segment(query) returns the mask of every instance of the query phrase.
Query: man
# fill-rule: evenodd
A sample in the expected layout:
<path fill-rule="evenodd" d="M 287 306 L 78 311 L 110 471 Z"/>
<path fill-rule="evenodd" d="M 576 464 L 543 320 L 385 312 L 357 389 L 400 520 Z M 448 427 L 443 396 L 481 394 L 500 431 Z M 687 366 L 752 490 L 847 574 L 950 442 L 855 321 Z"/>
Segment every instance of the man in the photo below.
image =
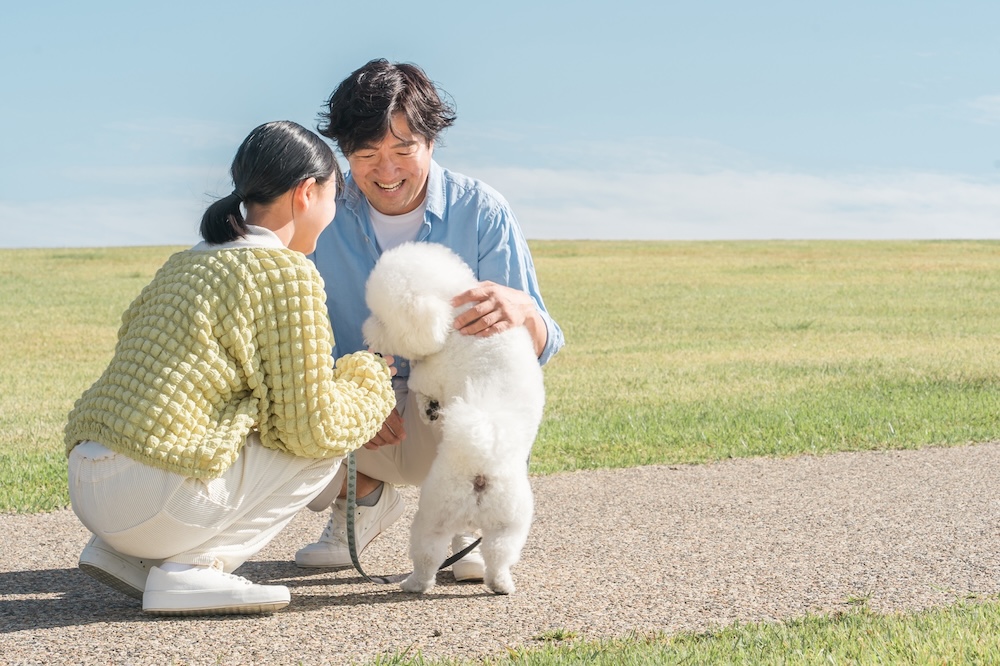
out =
<path fill-rule="evenodd" d="M 506 201 L 493 189 L 479 181 L 445 170 L 431 159 L 438 135 L 455 121 L 455 115 L 423 71 L 414 65 L 373 60 L 351 74 L 331 95 L 319 132 L 337 143 L 351 170 L 333 222 L 322 234 L 312 257 L 325 281 L 335 341 L 334 356 L 365 348 L 360 326 L 368 315 L 363 292 L 368 275 L 382 252 L 409 240 L 442 243 L 461 256 L 482 281 L 478 287 L 456 297 L 453 305 L 475 304 L 454 321 L 461 334 L 487 336 L 524 325 L 531 334 L 541 365 L 548 361 L 564 344 L 562 331 L 548 314 L 542 300 L 527 243 Z M 357 545 L 359 552 L 403 513 L 403 502 L 394 485 L 421 485 L 436 453 L 439 431 L 418 419 L 414 398 L 407 392 L 408 361 L 397 358 L 397 407 L 372 440 L 357 452 Z M 319 540 L 296 552 L 296 564 L 305 567 L 348 567 L 352 565 L 346 539 L 346 469 L 308 506 L 320 512 L 333 501 L 332 516 Z M 482 580 L 485 568 L 477 549 L 452 566 L 456 580 Z M 474 535 L 456 535 L 451 546 L 455 553 L 473 541 Z"/>

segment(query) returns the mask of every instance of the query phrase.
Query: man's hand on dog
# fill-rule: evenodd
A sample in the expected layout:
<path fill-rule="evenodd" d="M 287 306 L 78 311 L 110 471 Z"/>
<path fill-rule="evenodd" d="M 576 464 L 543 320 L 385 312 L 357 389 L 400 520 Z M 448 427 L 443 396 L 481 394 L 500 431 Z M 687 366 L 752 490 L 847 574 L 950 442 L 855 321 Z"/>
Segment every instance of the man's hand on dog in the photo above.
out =
<path fill-rule="evenodd" d="M 545 345 L 547 334 L 544 324 L 531 297 L 525 292 L 489 281 L 486 281 L 452 299 L 451 303 L 454 308 L 467 303 L 474 303 L 471 307 L 455 319 L 454 328 L 464 335 L 474 335 L 486 337 L 523 325 L 527 327 L 534 342 L 536 354 L 540 355 Z"/>

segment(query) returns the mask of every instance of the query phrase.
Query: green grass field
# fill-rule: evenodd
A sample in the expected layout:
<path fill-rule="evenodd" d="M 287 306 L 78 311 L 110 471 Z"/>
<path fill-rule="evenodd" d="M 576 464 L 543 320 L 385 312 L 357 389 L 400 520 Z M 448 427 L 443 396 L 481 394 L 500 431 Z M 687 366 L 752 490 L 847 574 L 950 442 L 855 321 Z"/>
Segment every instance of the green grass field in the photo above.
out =
<path fill-rule="evenodd" d="M 1000 242 L 732 242 L 696 243 L 534 242 L 532 248 L 547 305 L 566 333 L 567 346 L 546 369 L 547 413 L 532 458 L 533 473 L 660 463 L 693 463 L 738 456 L 779 456 L 847 450 L 905 448 L 997 440 L 1000 429 L 1000 346 L 994 317 L 1000 310 Z M 65 463 L 61 440 L 62 424 L 75 399 L 100 373 L 112 353 L 120 314 L 175 247 L 82 250 L 0 250 L 0 453 L 0 512 L 35 512 L 66 506 Z M 956 661 L 969 644 L 973 617 L 998 615 L 996 602 L 989 602 L 894 620 L 858 615 L 858 622 L 897 622 L 903 634 L 928 620 L 941 623 L 946 650 L 925 652 L 931 661 Z M 661 651 L 682 642 L 731 645 L 772 630 L 754 627 L 734 629 L 742 639 L 715 636 L 626 641 L 656 664 L 687 660 Z M 840 618 L 783 626 L 779 632 L 835 633 Z M 555 657 L 515 663 L 571 663 L 574 648 L 557 647 Z M 879 661 L 847 650 L 828 663 Z M 735 664 L 744 653 L 723 650 Z M 591 643 L 578 649 L 612 649 Z"/>
<path fill-rule="evenodd" d="M 672 462 L 696 462 L 733 456 L 771 455 L 986 441 L 1000 433 L 1000 354 L 993 318 L 1000 304 L 1000 243 L 787 243 L 544 243 L 536 249 L 543 290 L 570 343 L 546 372 L 550 408 L 536 450 L 535 471 Z"/>

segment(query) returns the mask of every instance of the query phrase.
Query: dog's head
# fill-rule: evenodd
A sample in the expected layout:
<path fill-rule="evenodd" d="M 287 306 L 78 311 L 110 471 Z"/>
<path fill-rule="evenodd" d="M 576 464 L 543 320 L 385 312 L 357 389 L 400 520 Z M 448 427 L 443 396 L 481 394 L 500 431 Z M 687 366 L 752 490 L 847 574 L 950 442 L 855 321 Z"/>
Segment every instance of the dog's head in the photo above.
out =
<path fill-rule="evenodd" d="M 371 315 L 363 324 L 362 331 L 367 344 L 376 351 L 416 360 L 441 351 L 453 326 L 455 311 L 451 304 L 451 298 L 478 284 L 471 270 L 454 252 L 442 245 L 430 243 L 405 243 L 383 254 L 370 274 L 366 286 L 366 301 Z"/>

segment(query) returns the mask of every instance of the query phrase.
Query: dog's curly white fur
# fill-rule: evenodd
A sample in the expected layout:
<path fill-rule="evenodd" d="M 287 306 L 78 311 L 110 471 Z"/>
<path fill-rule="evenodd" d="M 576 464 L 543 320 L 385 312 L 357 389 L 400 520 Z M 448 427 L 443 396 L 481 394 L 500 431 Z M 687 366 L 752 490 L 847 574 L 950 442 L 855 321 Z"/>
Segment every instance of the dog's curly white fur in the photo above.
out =
<path fill-rule="evenodd" d="M 453 534 L 481 529 L 486 585 L 497 594 L 510 594 L 515 588 L 510 569 L 519 559 L 529 532 L 533 511 L 533 500 L 527 473 L 528 458 L 545 406 L 543 379 L 529 332 L 522 326 L 487 337 L 461 335 L 453 327 L 454 320 L 467 306 L 452 308 L 451 298 L 479 284 L 469 267 L 447 247 L 430 243 L 406 243 L 381 255 L 366 284 L 366 298 L 371 314 L 362 327 L 365 338 L 371 349 L 411 360 L 409 390 L 417 394 L 421 418 L 442 429 L 441 444 L 422 489 L 410 536 L 410 553 L 415 571 L 400 584 L 405 591 L 424 592 L 431 588 Z"/>

